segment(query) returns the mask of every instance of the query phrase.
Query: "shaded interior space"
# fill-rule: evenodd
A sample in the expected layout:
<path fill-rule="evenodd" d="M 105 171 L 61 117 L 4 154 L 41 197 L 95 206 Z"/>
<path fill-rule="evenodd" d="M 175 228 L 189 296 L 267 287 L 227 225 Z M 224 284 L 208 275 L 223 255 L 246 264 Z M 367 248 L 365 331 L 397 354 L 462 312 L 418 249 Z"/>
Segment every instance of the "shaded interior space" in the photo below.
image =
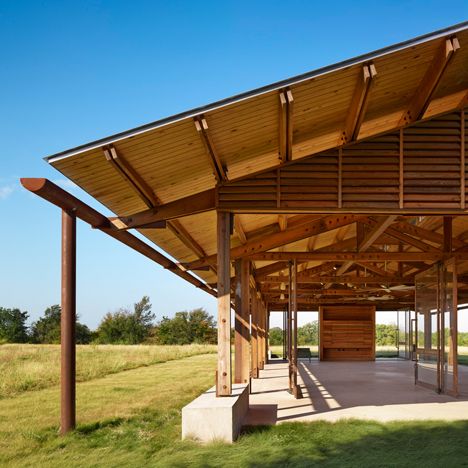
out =
<path fill-rule="evenodd" d="M 288 364 L 283 359 L 268 363 L 252 383 L 252 392 L 250 396 L 250 409 L 245 425 L 277 424 L 282 422 L 323 420 L 330 421 L 353 418 L 374 420 L 383 422 L 397 420 L 465 420 L 468 413 L 468 367 L 459 366 L 459 394 L 457 398 L 444 394 L 438 394 L 430 389 L 414 384 L 414 362 L 402 359 L 379 359 L 373 362 L 325 362 L 298 360 L 298 383 L 301 387 L 303 398 L 298 400 L 292 398 L 288 390 Z"/>

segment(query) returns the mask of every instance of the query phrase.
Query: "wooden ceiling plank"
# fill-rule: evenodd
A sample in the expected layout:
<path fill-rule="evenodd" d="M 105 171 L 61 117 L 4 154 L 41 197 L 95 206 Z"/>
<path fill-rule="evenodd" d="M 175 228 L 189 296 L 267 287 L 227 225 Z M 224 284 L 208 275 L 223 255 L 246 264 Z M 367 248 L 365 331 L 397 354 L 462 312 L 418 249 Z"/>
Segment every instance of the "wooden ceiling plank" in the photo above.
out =
<path fill-rule="evenodd" d="M 355 88 L 346 120 L 340 143 L 341 145 L 349 143 L 358 139 L 359 132 L 367 109 L 369 95 L 374 79 L 377 74 L 374 64 L 367 64 L 363 66 L 358 78 L 358 82 Z"/>
<path fill-rule="evenodd" d="M 399 125 L 402 126 L 410 124 L 418 120 L 422 119 L 439 84 L 451 60 L 456 52 L 461 47 L 456 37 L 446 39 L 443 39 L 443 42 L 435 54 L 433 59 L 424 75 L 416 92 L 411 100 L 409 105 L 400 119 Z"/>
<path fill-rule="evenodd" d="M 213 169 L 213 172 L 218 183 L 223 182 L 228 180 L 226 172 L 221 161 L 213 143 L 211 136 L 209 132 L 208 124 L 204 116 L 202 115 L 194 118 L 195 127 L 204 145 Z"/>
<path fill-rule="evenodd" d="M 132 188 L 148 207 L 151 208 L 159 204 L 159 201 L 152 190 L 142 178 L 124 158 L 121 154 L 118 154 L 114 146 L 112 145 L 103 149 L 106 160 L 112 165 L 121 176 Z"/>

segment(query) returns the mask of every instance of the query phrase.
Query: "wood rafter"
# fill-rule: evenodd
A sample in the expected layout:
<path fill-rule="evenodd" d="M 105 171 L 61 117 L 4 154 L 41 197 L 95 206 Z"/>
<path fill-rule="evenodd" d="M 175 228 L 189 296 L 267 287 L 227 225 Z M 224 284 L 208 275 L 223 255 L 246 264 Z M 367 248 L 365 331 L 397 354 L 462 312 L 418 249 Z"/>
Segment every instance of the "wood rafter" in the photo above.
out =
<path fill-rule="evenodd" d="M 379 218 L 381 219 L 376 220 L 374 225 L 372 228 L 361 241 L 358 242 L 357 247 L 357 252 L 364 252 L 368 250 L 373 244 L 386 230 L 394 221 L 396 218 L 395 214 L 390 216 Z M 338 276 L 343 274 L 351 267 L 353 263 L 352 261 L 348 261 L 343 264 L 338 270 Z"/>
<path fill-rule="evenodd" d="M 103 151 L 106 159 L 135 192 L 146 205 L 149 209 L 159 204 L 159 201 L 150 187 L 125 159 L 121 154 L 118 154 L 116 148 L 111 145 L 104 148 Z"/>
<path fill-rule="evenodd" d="M 244 245 L 231 249 L 231 258 L 233 259 L 261 252 L 275 248 L 325 232 L 333 230 L 346 225 L 352 224 L 363 217 L 356 215 L 351 215 L 337 216 L 327 216 L 299 226 L 287 229 L 286 231 L 278 232 L 248 242 Z M 197 261 L 188 263 L 184 266 L 188 269 L 194 269 L 212 264 L 216 261 L 216 253 Z"/>
<path fill-rule="evenodd" d="M 171 219 L 195 214 L 208 211 L 215 209 L 215 189 L 205 191 L 164 204 L 159 205 L 144 211 L 117 218 L 111 218 L 111 221 L 117 221 L 117 227 L 123 229 L 140 228 L 161 221 L 167 221 Z"/>
<path fill-rule="evenodd" d="M 284 162 L 292 160 L 293 141 L 293 118 L 292 120 L 294 101 L 291 90 L 287 89 L 280 92 L 279 95 L 279 155 L 281 162 Z"/>
<path fill-rule="evenodd" d="M 239 215 L 235 215 L 234 218 L 234 229 L 241 244 L 246 244 L 247 242 L 247 238 L 240 219 Z"/>
<path fill-rule="evenodd" d="M 194 118 L 195 127 L 205 147 L 211 165 L 213 170 L 213 173 L 218 183 L 222 182 L 227 181 L 227 176 L 226 171 L 216 150 L 209 132 L 208 124 L 204 116 L 202 115 Z"/>
<path fill-rule="evenodd" d="M 344 129 L 342 133 L 340 144 L 345 144 L 358 139 L 360 128 L 366 112 L 371 88 L 375 80 L 377 73 L 375 66 L 371 63 L 363 66 L 358 78 L 358 82 L 353 94 L 350 107 L 347 116 Z"/>
<path fill-rule="evenodd" d="M 260 261 L 279 261 L 283 260 L 314 261 L 331 261 L 344 262 L 349 261 L 361 263 L 364 262 L 376 262 L 403 261 L 410 262 L 429 261 L 433 262 L 443 259 L 442 253 L 432 252 L 305 252 L 290 251 L 286 252 L 265 252 L 246 254 L 251 260 Z M 454 255 L 461 260 L 468 257 L 468 252 L 461 252 Z"/>
<path fill-rule="evenodd" d="M 457 37 L 453 37 L 448 39 L 443 39 L 443 42 L 435 54 L 432 61 L 420 83 L 416 92 L 411 100 L 409 105 L 400 119 L 400 126 L 407 125 L 416 121 L 422 119 L 428 107 L 433 95 L 437 88 L 453 56 L 460 47 Z"/>
<path fill-rule="evenodd" d="M 345 275 L 341 276 L 331 275 L 298 276 L 298 284 L 314 284 L 319 283 L 332 282 L 335 284 L 352 284 L 356 285 L 361 284 L 412 284 L 415 280 L 411 277 L 407 277 L 391 275 L 387 274 L 383 276 L 374 275 L 370 276 L 365 276 Z M 262 279 L 262 284 L 279 284 L 288 282 L 287 276 L 269 276 Z"/>
<path fill-rule="evenodd" d="M 103 149 L 106 158 L 134 190 L 147 205 L 153 215 L 157 212 L 156 206 L 160 204 L 160 200 L 142 178 L 122 156 L 117 154 L 116 149 L 112 146 Z M 199 258 L 206 256 L 206 254 L 202 247 L 198 244 L 178 220 L 167 221 L 167 226 L 182 243 Z M 129 229 L 129 225 L 120 219 L 111 220 L 112 224 L 122 230 L 122 222 L 125 229 Z M 148 227 L 162 220 L 155 220 L 154 218 L 149 222 L 142 225 Z M 145 218 L 141 215 L 140 220 Z M 214 267 L 211 268 L 215 271 Z"/>

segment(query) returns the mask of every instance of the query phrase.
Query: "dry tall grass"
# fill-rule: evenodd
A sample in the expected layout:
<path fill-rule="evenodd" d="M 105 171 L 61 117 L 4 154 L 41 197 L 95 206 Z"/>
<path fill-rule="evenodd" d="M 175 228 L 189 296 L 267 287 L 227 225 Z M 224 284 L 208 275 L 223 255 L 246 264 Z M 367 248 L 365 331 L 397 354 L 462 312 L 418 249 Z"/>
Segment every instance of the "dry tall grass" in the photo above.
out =
<path fill-rule="evenodd" d="M 114 373 L 191 356 L 216 352 L 216 347 L 212 345 L 198 345 L 197 344 L 181 346 L 137 345 L 128 346 L 124 345 L 77 345 L 77 381 L 86 381 Z M 60 345 L 5 344 L 0 346 L 0 399 L 14 396 L 26 391 L 44 388 L 58 384 L 60 375 Z"/>

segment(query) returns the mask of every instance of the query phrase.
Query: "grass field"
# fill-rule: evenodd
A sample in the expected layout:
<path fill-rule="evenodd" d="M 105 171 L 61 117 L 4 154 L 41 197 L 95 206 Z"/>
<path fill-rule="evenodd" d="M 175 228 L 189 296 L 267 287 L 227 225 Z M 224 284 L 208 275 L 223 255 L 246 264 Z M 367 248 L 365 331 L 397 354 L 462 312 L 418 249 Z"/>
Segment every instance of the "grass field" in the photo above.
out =
<path fill-rule="evenodd" d="M 99 377 L 91 377 L 77 384 L 77 406 L 78 426 L 76 431 L 64 437 L 58 436 L 59 404 L 59 388 L 49 380 L 47 388 L 33 387 L 0 400 L 0 466 L 84 466 L 136 466 L 198 467 L 323 466 L 348 467 L 383 466 L 466 466 L 468 458 L 468 422 L 424 422 L 383 424 L 366 421 L 345 421 L 337 423 L 289 423 L 277 426 L 247 430 L 233 446 L 218 443 L 203 446 L 193 442 L 180 440 L 181 408 L 213 383 L 216 358 L 213 354 L 188 355 L 173 353 L 178 359 L 152 364 L 146 359 L 137 359 L 134 354 L 140 352 L 121 346 L 109 349 L 108 354 L 123 354 L 135 368 L 118 372 L 111 366 L 100 366 Z M 80 349 L 81 357 L 87 356 L 88 365 L 102 362 L 92 355 L 101 351 Z M 28 349 L 15 351 L 17 357 L 25 353 L 34 362 Z M 162 359 L 155 346 L 150 359 Z M 54 350 L 46 349 L 52 362 Z M 0 352 L 3 360 L 4 349 L 11 350 L 2 346 Z M 35 350 L 35 356 L 41 355 L 42 350 Z"/>
<path fill-rule="evenodd" d="M 133 346 L 105 345 L 77 345 L 77 381 L 86 381 L 110 374 L 194 355 L 212 353 L 216 353 L 216 345 L 164 346 L 153 346 L 137 345 Z M 0 399 L 17 395 L 25 391 L 50 387 L 59 383 L 60 371 L 60 345 L 30 345 L 6 344 L 0 346 Z"/>

